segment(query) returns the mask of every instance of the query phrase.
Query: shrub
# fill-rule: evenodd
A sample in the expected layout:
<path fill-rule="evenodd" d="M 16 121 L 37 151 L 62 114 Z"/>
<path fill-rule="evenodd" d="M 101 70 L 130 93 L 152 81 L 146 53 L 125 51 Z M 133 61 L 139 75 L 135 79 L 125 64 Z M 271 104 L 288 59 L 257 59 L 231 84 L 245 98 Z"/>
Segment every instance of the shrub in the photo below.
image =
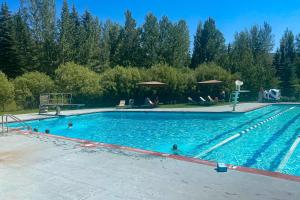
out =
<path fill-rule="evenodd" d="M 56 81 L 60 91 L 66 93 L 72 93 L 75 100 L 88 101 L 93 100 L 101 95 L 100 78 L 98 74 L 83 66 L 75 64 L 76 63 L 70 62 L 63 65 L 62 65 L 55 71 Z"/>
<path fill-rule="evenodd" d="M 142 77 L 143 69 L 133 68 L 135 67 L 128 67 L 126 68 L 118 66 L 117 67 L 110 69 L 106 70 L 101 76 L 101 82 L 103 86 L 103 95 L 104 101 L 105 101 L 110 104 L 115 104 L 119 99 L 139 98 L 140 87 L 136 84 L 142 81 Z M 107 101 L 109 100 L 110 102 Z"/>
<path fill-rule="evenodd" d="M 38 105 L 39 99 L 40 94 L 45 93 L 53 92 L 55 89 L 54 81 L 47 75 L 43 73 L 37 72 L 29 72 L 29 73 L 22 74 L 24 75 L 18 77 L 13 81 L 15 86 L 16 100 L 18 104 L 26 108 L 27 107 L 34 107 Z"/>
<path fill-rule="evenodd" d="M 3 111 L 5 110 L 5 105 L 12 102 L 14 98 L 14 87 L 12 83 L 8 81 L 8 80 L 5 74 L 0 71 L 0 105 Z"/>
<path fill-rule="evenodd" d="M 186 68 L 186 69 L 175 68 L 162 64 L 158 64 L 160 65 L 156 65 L 151 68 L 147 70 L 147 77 L 144 77 L 149 80 L 158 81 L 166 83 L 166 86 L 162 87 L 163 88 L 158 89 L 158 93 L 159 97 L 166 101 L 180 100 L 185 99 L 187 94 L 192 93 L 193 93 L 195 89 L 196 83 L 193 73 L 193 71 Z"/>
<path fill-rule="evenodd" d="M 220 90 L 224 90 L 228 93 L 233 90 L 235 86 L 234 83 L 235 80 L 239 79 L 239 76 L 236 74 L 232 74 L 214 63 L 206 63 L 199 66 L 195 69 L 195 76 L 197 81 L 213 80 L 214 79 L 219 80 L 224 82 L 222 84 L 214 85 L 199 85 L 199 89 L 201 94 L 208 94 L 217 96 L 219 94 L 216 92 L 220 92 Z"/>

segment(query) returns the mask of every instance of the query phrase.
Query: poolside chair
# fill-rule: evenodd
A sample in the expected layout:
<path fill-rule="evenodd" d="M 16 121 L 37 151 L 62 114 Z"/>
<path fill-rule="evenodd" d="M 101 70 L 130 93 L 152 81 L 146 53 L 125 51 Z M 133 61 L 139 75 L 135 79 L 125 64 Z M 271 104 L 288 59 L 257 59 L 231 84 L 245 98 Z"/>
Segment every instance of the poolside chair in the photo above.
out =
<path fill-rule="evenodd" d="M 208 95 L 208 99 L 211 104 L 216 104 L 218 102 L 214 100 L 213 100 L 210 95 Z"/>
<path fill-rule="evenodd" d="M 125 106 L 126 102 L 125 100 L 120 100 L 119 104 L 115 107 L 118 108 L 126 108 L 126 104 Z"/>
<path fill-rule="evenodd" d="M 129 101 L 128 105 L 129 103 L 128 108 L 133 108 L 134 106 L 134 99 L 129 99 Z"/>
<path fill-rule="evenodd" d="M 208 98 L 208 100 L 204 99 L 201 95 L 199 98 L 200 100 L 200 104 L 205 105 L 212 105 L 213 103 L 214 102 L 209 100 Z"/>
<path fill-rule="evenodd" d="M 200 99 L 200 103 L 204 104 L 209 103 L 201 96 L 198 98 Z"/>
<path fill-rule="evenodd" d="M 188 99 L 188 103 L 190 104 L 194 104 L 198 102 L 194 101 L 191 97 L 186 98 Z"/>
<path fill-rule="evenodd" d="M 152 102 L 150 98 L 146 97 L 145 100 L 144 105 L 140 106 L 143 108 L 153 108 L 157 106 L 156 104 Z"/>

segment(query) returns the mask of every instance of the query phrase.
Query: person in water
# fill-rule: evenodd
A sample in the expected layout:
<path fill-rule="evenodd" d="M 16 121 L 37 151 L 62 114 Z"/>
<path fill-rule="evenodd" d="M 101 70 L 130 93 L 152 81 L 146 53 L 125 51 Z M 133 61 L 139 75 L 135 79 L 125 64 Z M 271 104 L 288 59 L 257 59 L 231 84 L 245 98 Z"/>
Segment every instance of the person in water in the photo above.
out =
<path fill-rule="evenodd" d="M 179 153 L 178 147 L 177 144 L 175 144 L 172 146 L 172 150 L 173 154 L 178 155 Z"/>
<path fill-rule="evenodd" d="M 72 128 L 73 127 L 73 123 L 71 122 L 68 123 L 68 128 Z"/>

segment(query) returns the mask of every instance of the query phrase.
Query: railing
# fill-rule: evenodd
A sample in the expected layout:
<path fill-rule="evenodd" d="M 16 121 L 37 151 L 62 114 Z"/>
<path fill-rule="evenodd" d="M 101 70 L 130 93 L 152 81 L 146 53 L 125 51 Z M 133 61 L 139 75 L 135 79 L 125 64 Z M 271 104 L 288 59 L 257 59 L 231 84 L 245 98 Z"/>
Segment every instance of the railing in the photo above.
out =
<path fill-rule="evenodd" d="M 30 130 L 31 128 L 28 124 L 19 118 L 13 115 L 9 114 L 6 114 L 1 116 L 1 126 L 2 130 L 1 131 L 2 133 L 10 131 L 9 130 L 8 123 L 11 122 L 16 122 L 22 125 L 21 127 L 17 127 L 19 128 L 23 128 L 21 129 L 27 128 L 25 129 Z M 13 120 L 11 121 L 9 121 L 9 118 Z"/>

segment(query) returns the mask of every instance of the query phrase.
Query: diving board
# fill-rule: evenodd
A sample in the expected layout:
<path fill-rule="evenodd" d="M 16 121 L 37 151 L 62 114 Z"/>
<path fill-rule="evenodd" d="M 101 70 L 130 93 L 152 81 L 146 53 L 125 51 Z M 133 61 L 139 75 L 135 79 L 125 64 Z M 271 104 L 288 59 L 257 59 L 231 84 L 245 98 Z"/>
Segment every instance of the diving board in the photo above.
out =
<path fill-rule="evenodd" d="M 75 106 L 79 108 L 80 107 L 86 105 L 84 104 L 76 104 L 72 103 L 72 98 L 73 100 L 72 93 L 48 93 L 46 94 L 40 94 L 40 98 L 39 113 L 47 113 L 48 111 L 48 107 L 54 107 L 59 115 L 60 109 L 60 107 L 62 107 L 71 106 L 69 107 Z"/>

